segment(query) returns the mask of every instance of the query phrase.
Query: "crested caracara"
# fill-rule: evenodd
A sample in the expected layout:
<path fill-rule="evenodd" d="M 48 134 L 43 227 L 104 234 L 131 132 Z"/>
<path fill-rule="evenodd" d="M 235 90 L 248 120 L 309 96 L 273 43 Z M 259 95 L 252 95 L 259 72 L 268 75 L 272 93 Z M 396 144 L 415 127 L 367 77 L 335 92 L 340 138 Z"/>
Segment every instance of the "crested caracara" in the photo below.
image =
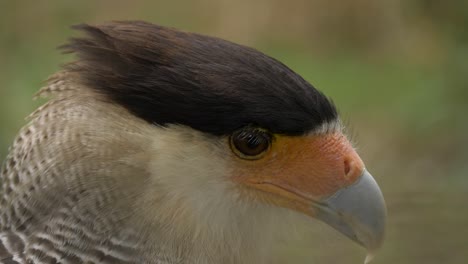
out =
<path fill-rule="evenodd" d="M 271 247 L 277 237 L 291 226 L 284 226 L 290 212 L 295 211 L 323 221 L 373 253 L 383 241 L 386 210 L 381 192 L 345 135 L 335 107 L 329 99 L 288 67 L 254 49 L 216 38 L 176 30 L 143 22 L 114 22 L 96 26 L 82 25 L 74 27 L 86 33 L 85 37 L 73 38 L 61 49 L 76 54 L 77 59 L 52 76 L 37 95 L 50 100 L 30 115 L 29 123 L 21 130 L 13 144 L 1 170 L 0 209 L 0 263 L 226 263 L 267 263 Z"/>

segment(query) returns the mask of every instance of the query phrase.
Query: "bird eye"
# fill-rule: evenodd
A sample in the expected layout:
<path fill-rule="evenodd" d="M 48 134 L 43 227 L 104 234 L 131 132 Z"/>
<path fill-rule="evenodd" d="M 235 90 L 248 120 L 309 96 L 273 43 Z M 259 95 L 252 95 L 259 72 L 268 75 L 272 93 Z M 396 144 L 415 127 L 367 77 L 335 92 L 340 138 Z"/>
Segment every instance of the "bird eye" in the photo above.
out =
<path fill-rule="evenodd" d="M 272 135 L 267 131 L 256 128 L 248 128 L 237 131 L 232 134 L 230 138 L 230 142 L 231 148 L 235 154 L 239 156 L 240 158 L 252 160 L 259 159 L 268 151 L 271 145 L 272 139 Z"/>

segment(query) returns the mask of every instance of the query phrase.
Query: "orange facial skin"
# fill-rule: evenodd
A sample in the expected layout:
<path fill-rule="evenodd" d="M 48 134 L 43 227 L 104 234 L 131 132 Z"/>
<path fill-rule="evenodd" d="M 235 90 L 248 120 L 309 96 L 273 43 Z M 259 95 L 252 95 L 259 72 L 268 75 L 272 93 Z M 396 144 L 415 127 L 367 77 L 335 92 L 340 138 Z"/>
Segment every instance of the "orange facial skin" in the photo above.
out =
<path fill-rule="evenodd" d="M 232 180 L 246 186 L 273 195 L 276 204 L 311 214 L 310 202 L 317 202 L 333 194 L 339 190 L 354 183 L 364 171 L 364 164 L 347 139 L 342 133 L 327 134 L 299 136 L 288 136 L 276 135 L 271 147 L 265 155 L 257 160 L 244 160 L 233 154 L 232 158 L 233 162 Z"/>

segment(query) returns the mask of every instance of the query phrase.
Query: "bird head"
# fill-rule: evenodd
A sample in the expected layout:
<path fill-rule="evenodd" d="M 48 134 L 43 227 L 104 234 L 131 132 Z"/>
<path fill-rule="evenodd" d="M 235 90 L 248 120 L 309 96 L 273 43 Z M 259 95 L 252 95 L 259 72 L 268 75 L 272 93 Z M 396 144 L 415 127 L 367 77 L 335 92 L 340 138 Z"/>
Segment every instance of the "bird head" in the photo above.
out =
<path fill-rule="evenodd" d="M 282 63 L 254 49 L 216 38 L 190 33 L 142 22 L 114 22 L 97 26 L 81 25 L 75 27 L 87 33 L 87 37 L 73 39 L 62 49 L 77 54 L 78 60 L 65 66 L 65 77 L 82 87 L 81 94 L 93 94 L 101 105 L 111 105 L 120 109 L 118 115 L 109 113 L 111 108 L 101 108 L 92 126 L 109 127 L 101 130 L 103 145 L 113 145 L 114 157 L 128 157 L 127 166 L 138 167 L 140 176 L 126 175 L 126 184 L 140 186 L 124 199 L 133 199 L 132 214 L 149 234 L 152 226 L 181 241 L 201 239 L 217 241 L 234 251 L 244 244 L 255 248 L 259 237 L 270 238 L 280 224 L 282 213 L 291 210 L 325 222 L 354 241 L 372 251 L 380 247 L 383 240 L 386 210 L 381 191 L 346 136 L 335 107 L 327 97 Z M 131 142 L 140 147 L 124 147 Z M 124 138 L 127 142 L 118 145 Z M 236 237 L 249 237 L 243 240 Z"/>

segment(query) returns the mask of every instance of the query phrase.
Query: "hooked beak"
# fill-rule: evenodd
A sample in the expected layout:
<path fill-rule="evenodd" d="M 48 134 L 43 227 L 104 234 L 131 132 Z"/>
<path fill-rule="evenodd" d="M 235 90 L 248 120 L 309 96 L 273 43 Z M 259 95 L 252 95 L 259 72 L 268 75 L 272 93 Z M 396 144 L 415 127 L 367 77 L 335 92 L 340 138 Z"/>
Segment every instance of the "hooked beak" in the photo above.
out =
<path fill-rule="evenodd" d="M 365 247 L 371 252 L 373 252 L 382 246 L 385 230 L 386 208 L 383 196 L 377 184 L 369 172 L 365 169 L 362 175 L 354 184 L 340 190 L 330 197 L 320 202 L 313 205 L 316 212 L 315 217 L 331 226 L 352 240 Z"/>

